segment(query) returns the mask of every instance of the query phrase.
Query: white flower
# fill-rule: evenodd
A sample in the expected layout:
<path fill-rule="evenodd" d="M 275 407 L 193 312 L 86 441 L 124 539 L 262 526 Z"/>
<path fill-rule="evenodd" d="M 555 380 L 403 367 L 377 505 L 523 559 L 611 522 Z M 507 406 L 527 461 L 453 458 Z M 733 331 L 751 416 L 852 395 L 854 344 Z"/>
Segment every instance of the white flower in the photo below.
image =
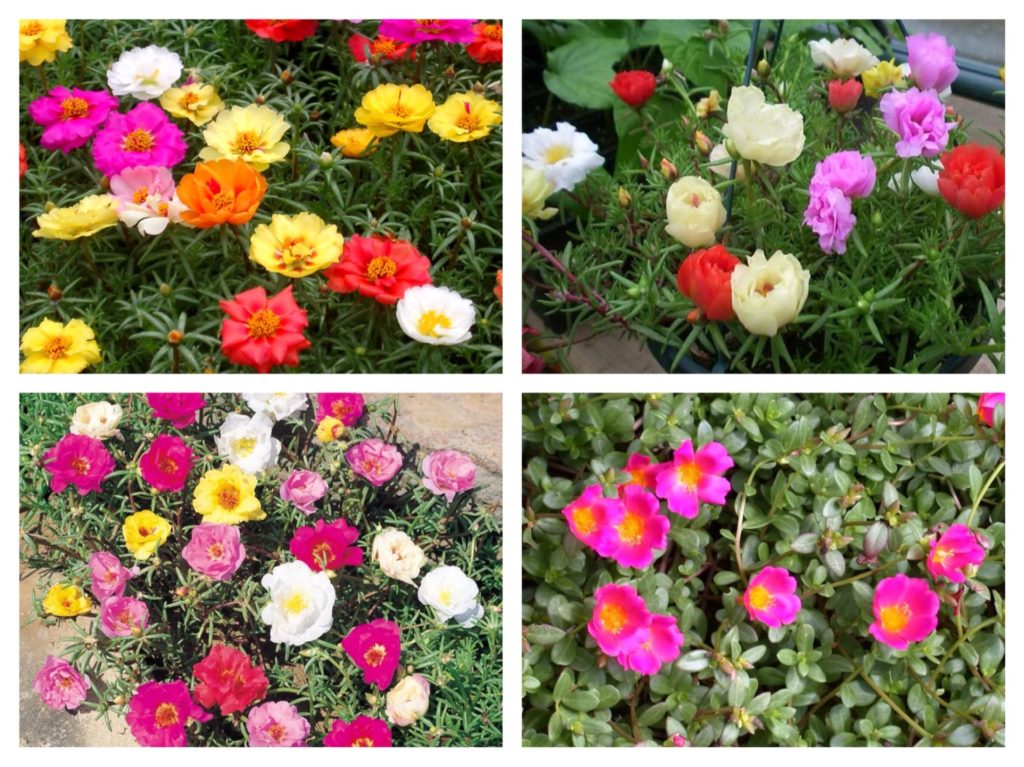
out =
<path fill-rule="evenodd" d="M 523 136 L 523 163 L 529 167 L 542 171 L 556 192 L 560 190 L 571 190 L 591 172 L 603 165 L 603 159 L 597 152 L 598 147 L 584 134 L 568 123 L 557 123 L 555 131 L 545 128 L 539 128 Z"/>
<path fill-rule="evenodd" d="M 933 168 L 928 165 L 923 165 L 910 173 L 910 179 L 918 189 L 931 196 L 937 196 L 939 192 L 937 183 L 939 172 L 944 168 L 940 160 L 934 158 L 930 161 L 937 167 Z M 902 181 L 902 172 L 896 172 L 889 180 L 887 186 L 893 191 L 899 191 Z"/>
<path fill-rule="evenodd" d="M 424 553 L 406 533 L 394 528 L 386 528 L 376 535 L 372 543 L 371 560 L 379 563 L 380 568 L 385 575 L 412 585 L 426 560 Z"/>
<path fill-rule="evenodd" d="M 709 170 L 725 178 L 729 177 L 731 163 L 732 159 L 727 150 L 724 144 L 718 144 L 714 146 L 709 155 L 709 161 L 712 163 Z M 738 161 L 735 176 L 735 180 L 740 182 L 744 181 L 746 177 L 746 172 L 744 163 Z"/>
<path fill-rule="evenodd" d="M 259 413 L 251 417 L 236 413 L 232 413 L 226 418 L 221 427 L 219 436 L 215 437 L 219 455 L 246 473 L 257 474 L 276 465 L 281 448 L 281 442 L 271 436 L 273 423 L 267 415 Z"/>
<path fill-rule="evenodd" d="M 732 305 L 738 319 L 749 332 L 765 336 L 775 336 L 779 329 L 793 320 L 802 308 L 808 296 L 810 275 L 793 255 L 777 251 L 768 260 L 759 248 L 748 260 L 747 264 L 738 264 L 731 275 Z"/>
<path fill-rule="evenodd" d="M 398 302 L 396 308 L 397 319 L 402 330 L 412 339 L 432 345 L 453 345 L 465 342 L 471 337 L 471 328 L 475 321 L 475 309 L 473 303 L 449 288 L 430 285 L 410 287 Z"/>
<path fill-rule="evenodd" d="M 558 209 L 553 207 L 544 207 L 546 200 L 554 191 L 554 187 L 547 179 L 542 171 L 524 165 L 522 167 L 522 215 L 527 218 L 545 220 L 549 219 L 558 213 Z"/>
<path fill-rule="evenodd" d="M 271 627 L 271 642 L 295 645 L 300 645 L 318 638 L 332 628 L 332 611 L 335 600 L 334 588 L 326 572 L 313 572 L 302 560 L 277 565 L 271 572 L 263 576 L 260 584 L 270 592 L 271 602 L 262 609 L 261 619 Z"/>
<path fill-rule="evenodd" d="M 752 86 L 741 86 L 733 89 L 728 102 L 727 123 L 723 130 L 724 135 L 733 142 L 737 152 L 744 158 L 769 165 L 778 167 L 788 164 L 800 156 L 804 146 L 803 115 L 784 104 L 767 105 L 762 90 Z"/>
<path fill-rule="evenodd" d="M 856 41 L 851 39 L 840 38 L 834 41 L 823 39 L 809 42 L 810 54 L 815 65 L 827 67 L 838 77 L 844 79 L 858 76 L 862 72 L 873 67 L 879 63 L 879 59 Z"/>
<path fill-rule="evenodd" d="M 104 401 L 86 403 L 77 408 L 72 419 L 70 430 L 73 434 L 82 435 L 101 440 L 114 436 L 120 436 L 120 432 L 117 427 L 123 415 L 120 405 Z"/>
<path fill-rule="evenodd" d="M 452 619 L 464 627 L 472 627 L 483 614 L 483 607 L 477 604 L 476 598 L 479 592 L 476 582 L 464 574 L 460 568 L 453 566 L 440 566 L 428 573 L 421 581 L 417 596 L 421 603 L 433 609 L 439 622 L 444 623 Z"/>
<path fill-rule="evenodd" d="M 137 226 L 140 233 L 147 235 L 154 236 L 163 232 L 169 223 L 181 223 L 180 213 L 187 207 L 178 199 L 176 194 L 171 200 L 165 200 L 158 194 L 154 194 L 147 197 L 141 205 L 131 202 L 123 203 L 118 209 L 118 218 L 129 228 Z"/>
<path fill-rule="evenodd" d="M 150 100 L 158 98 L 178 80 L 182 71 L 182 63 L 179 55 L 166 48 L 154 45 L 143 48 L 134 48 L 123 53 L 107 72 L 108 85 L 114 95 L 121 96 L 130 95 L 140 100 Z"/>
<path fill-rule="evenodd" d="M 307 396 L 301 393 L 249 393 L 242 395 L 249 407 L 256 413 L 261 413 L 271 417 L 275 420 L 279 421 L 306 409 L 309 403 Z"/>
<path fill-rule="evenodd" d="M 386 711 L 388 719 L 392 724 L 400 726 L 407 726 L 416 722 L 427 710 L 429 706 L 430 686 L 428 682 L 422 675 L 414 674 L 405 677 L 386 694 Z"/>
<path fill-rule="evenodd" d="M 726 214 L 719 192 L 706 181 L 696 176 L 684 176 L 676 181 L 669 189 L 666 201 L 667 223 L 666 232 L 675 239 L 690 248 L 706 246 L 714 244 L 716 232 L 725 222 Z"/>

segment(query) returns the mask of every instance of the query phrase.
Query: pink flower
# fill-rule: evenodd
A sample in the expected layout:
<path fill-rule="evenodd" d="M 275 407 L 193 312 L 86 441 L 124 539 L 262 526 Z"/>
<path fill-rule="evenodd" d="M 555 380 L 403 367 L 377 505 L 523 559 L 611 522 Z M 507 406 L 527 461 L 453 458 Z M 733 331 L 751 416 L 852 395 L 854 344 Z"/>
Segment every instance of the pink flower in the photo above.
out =
<path fill-rule="evenodd" d="M 181 554 L 190 567 L 197 572 L 218 581 L 229 581 L 241 565 L 245 557 L 246 551 L 241 541 L 239 528 L 235 525 L 219 524 L 201 524 L 192 529 L 190 541 L 182 548 Z"/>
<path fill-rule="evenodd" d="M 798 585 L 796 580 L 785 568 L 770 566 L 763 568 L 751 577 L 743 597 L 743 603 L 751 619 L 773 628 L 777 628 L 794 622 L 802 607 L 801 598 L 795 594 Z"/>
<path fill-rule="evenodd" d="M 33 690 L 38 693 L 43 703 L 52 708 L 74 710 L 78 708 L 87 696 L 90 685 L 89 679 L 79 672 L 65 660 L 48 654 L 33 683 Z"/>
<path fill-rule="evenodd" d="M 195 704 L 190 695 L 188 687 L 184 681 L 177 680 L 169 682 L 147 682 L 139 686 L 131 700 L 125 719 L 139 745 L 159 747 L 187 747 L 186 727 L 190 719 L 200 722 L 207 722 L 212 716 Z"/>
<path fill-rule="evenodd" d="M 930 588 L 927 580 L 899 574 L 881 580 L 877 585 L 874 593 L 873 606 L 874 621 L 869 628 L 869 633 L 879 641 L 896 650 L 905 650 L 910 643 L 923 640 L 936 629 L 939 598 Z"/>
<path fill-rule="evenodd" d="M 175 428 L 182 429 L 192 424 L 196 421 L 197 412 L 207 404 L 202 394 L 194 393 L 148 393 L 146 397 L 155 417 L 160 419 L 169 420 Z"/>
<path fill-rule="evenodd" d="M 937 580 L 941 577 L 946 577 L 950 582 L 961 583 L 965 582 L 965 568 L 969 566 L 979 566 L 985 558 L 985 550 L 979 543 L 977 537 L 969 527 L 960 523 L 951 525 L 937 540 L 932 541 L 929 554 L 926 560 L 926 566 L 933 579 Z"/>
<path fill-rule="evenodd" d="M 456 450 L 441 450 L 429 454 L 422 463 L 423 485 L 435 495 L 444 495 L 449 503 L 453 501 L 456 494 L 472 489 L 475 483 L 476 467 L 470 457 Z"/>
<path fill-rule="evenodd" d="M 700 502 L 723 505 L 731 485 L 722 475 L 735 465 L 724 446 L 717 442 L 711 442 L 699 449 L 695 455 L 691 440 L 685 440 L 675 452 L 671 464 L 665 463 L 657 478 L 656 495 L 668 501 L 669 510 L 690 519 L 698 515 Z"/>
<path fill-rule="evenodd" d="M 180 212 L 186 207 L 177 197 L 175 184 L 170 170 L 164 167 L 143 167 L 127 167 L 110 179 L 110 192 L 117 198 L 119 219 L 129 227 L 138 226 L 141 232 L 152 235 L 162 233 L 169 222 L 180 222 Z"/>
<path fill-rule="evenodd" d="M 392 681 L 400 659 L 400 628 L 396 623 L 382 619 L 377 619 L 372 622 L 358 625 L 351 629 L 341 642 L 342 647 L 356 665 L 364 672 L 363 679 L 366 684 L 374 684 L 382 691 L 389 687 Z"/>
<path fill-rule="evenodd" d="M 59 86 L 50 90 L 48 94 L 28 104 L 28 113 L 33 120 L 44 128 L 40 143 L 43 148 L 67 153 L 86 144 L 112 111 L 118 108 L 118 99 L 105 91 L 87 91 L 76 88 L 70 89 Z"/>
<path fill-rule="evenodd" d="M 359 566 L 363 560 L 363 551 L 353 545 L 359 536 L 359 530 L 350 526 L 341 518 L 327 524 L 322 520 L 317 520 L 314 527 L 299 527 L 295 531 L 289 545 L 290 552 L 299 560 L 305 563 L 315 572 L 326 570 L 337 570 L 345 566 Z"/>
<path fill-rule="evenodd" d="M 689 744 L 684 736 L 680 734 L 674 734 L 671 739 L 673 747 L 688 747 Z"/>
<path fill-rule="evenodd" d="M 298 710 L 294 705 L 281 701 L 272 701 L 253 707 L 248 713 L 246 727 L 249 738 L 249 747 L 300 747 L 305 745 L 305 740 L 310 731 L 310 723 L 299 714 Z"/>
<path fill-rule="evenodd" d="M 932 89 L 940 93 L 951 85 L 960 73 L 955 61 L 956 51 L 955 47 L 948 45 L 945 37 L 935 33 L 926 34 L 914 34 L 907 36 L 906 43 L 908 54 L 908 62 L 915 85 L 923 89 Z"/>
<path fill-rule="evenodd" d="M 139 466 L 143 479 L 158 491 L 167 492 L 178 492 L 183 489 L 194 462 L 193 452 L 180 437 L 162 434 L 154 439 L 149 448 L 140 458 Z"/>
<path fill-rule="evenodd" d="M 96 134 L 92 150 L 96 166 L 104 175 L 113 176 L 128 168 L 143 166 L 173 167 L 184 158 L 188 148 L 180 128 L 173 124 L 161 108 L 151 103 L 140 103 L 125 114 L 112 113 L 103 128 Z"/>
<path fill-rule="evenodd" d="M 669 663 L 679 657 L 684 639 L 684 635 L 678 628 L 676 619 L 669 615 L 653 614 L 639 647 L 630 652 L 620 654 L 617 658 L 623 667 L 641 674 L 652 675 L 657 673 L 665 663 Z"/>
<path fill-rule="evenodd" d="M 628 485 L 623 488 L 621 495 L 623 510 L 622 518 L 616 524 L 605 527 L 596 547 L 600 555 L 610 557 L 624 567 L 646 568 L 653 562 L 655 549 L 665 549 L 667 542 L 667 534 L 670 527 L 670 520 L 660 513 L 660 504 L 657 498 L 637 485 Z"/>
<path fill-rule="evenodd" d="M 990 427 L 994 426 L 994 413 L 997 406 L 1001 406 L 1005 409 L 1005 393 L 984 393 L 979 396 L 977 410 L 979 421 Z"/>
<path fill-rule="evenodd" d="M 830 187 L 838 189 L 845 195 L 852 198 L 862 198 L 868 196 L 873 190 L 876 180 L 876 169 L 873 159 L 856 151 L 842 151 L 831 154 L 816 165 L 813 179 L 818 180 Z"/>
<path fill-rule="evenodd" d="M 365 716 L 359 714 L 350 724 L 341 719 L 332 722 L 330 731 L 323 740 L 323 745 L 327 747 L 392 747 L 392 738 L 390 728 L 385 721 Z"/>
<path fill-rule="evenodd" d="M 852 200 L 839 189 L 831 186 L 818 179 L 812 179 L 809 190 L 810 199 L 804 213 L 803 223 L 819 236 L 819 246 L 824 253 L 833 254 L 844 254 L 846 250 L 846 240 L 856 224 L 856 217 L 852 212 Z"/>
<path fill-rule="evenodd" d="M 637 650 L 647 638 L 651 617 L 643 600 L 632 586 L 611 583 L 597 589 L 595 593 L 595 603 L 592 618 L 588 625 L 588 631 L 604 654 L 614 657 Z"/>
<path fill-rule="evenodd" d="M 583 543 L 596 549 L 607 528 L 620 522 L 624 513 L 623 503 L 618 499 L 605 498 L 601 486 L 597 484 L 586 487 L 581 496 L 564 508 L 562 512 L 573 535 Z"/>
<path fill-rule="evenodd" d="M 280 496 L 284 501 L 293 503 L 300 511 L 307 515 L 315 513 L 315 502 L 323 498 L 329 488 L 323 478 L 316 472 L 304 470 L 293 470 L 280 487 Z"/>
<path fill-rule="evenodd" d="M 401 469 L 403 459 L 401 454 L 395 447 L 375 438 L 371 438 L 356 444 L 345 452 L 345 457 L 354 472 L 368 481 L 377 488 L 391 480 Z"/>
<path fill-rule="evenodd" d="M 42 462 L 44 469 L 51 474 L 50 487 L 53 492 L 60 493 L 70 485 L 74 485 L 81 496 L 102 491 L 101 484 L 114 469 L 116 464 L 113 457 L 100 440 L 82 435 L 67 434 L 58 443 L 43 455 Z"/>
<path fill-rule="evenodd" d="M 317 406 L 316 419 L 318 423 L 329 415 L 339 420 L 347 427 L 355 425 L 360 419 L 364 412 L 364 398 L 359 393 L 322 393 L 317 395 Z"/>
<path fill-rule="evenodd" d="M 474 41 L 475 37 L 472 27 L 477 19 L 384 19 L 380 24 L 377 33 L 380 36 L 388 37 L 404 43 L 415 44 L 433 40 L 466 44 Z"/>
<path fill-rule="evenodd" d="M 149 625 L 149 611 L 144 601 L 131 597 L 115 596 L 107 599 L 101 604 L 100 623 L 101 630 L 108 638 L 125 637 L 137 635 Z"/>
<path fill-rule="evenodd" d="M 956 126 L 955 122 L 945 123 L 946 110 L 934 90 L 919 91 L 915 86 L 905 91 L 891 91 L 882 96 L 880 106 L 886 125 L 901 138 L 895 145 L 896 153 L 903 158 L 922 156 L 933 157 L 941 153 L 947 145 L 949 130 Z"/>
<path fill-rule="evenodd" d="M 124 568 L 117 556 L 109 552 L 101 551 L 92 554 L 89 559 L 89 566 L 91 573 L 91 590 L 98 601 L 102 602 L 111 597 L 120 597 L 123 593 L 128 580 L 138 573 L 134 569 Z"/>
<path fill-rule="evenodd" d="M 654 463 L 650 456 L 635 453 L 628 456 L 623 472 L 628 477 L 620 486 L 620 488 L 626 485 L 636 485 L 653 492 L 656 488 L 658 475 L 665 466 L 659 463 Z"/>

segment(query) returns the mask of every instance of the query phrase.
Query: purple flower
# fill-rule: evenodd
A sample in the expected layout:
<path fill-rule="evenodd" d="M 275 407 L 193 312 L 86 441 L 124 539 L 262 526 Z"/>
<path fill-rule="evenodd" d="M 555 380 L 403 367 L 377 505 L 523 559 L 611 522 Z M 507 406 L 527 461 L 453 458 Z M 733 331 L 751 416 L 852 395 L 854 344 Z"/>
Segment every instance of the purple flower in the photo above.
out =
<path fill-rule="evenodd" d="M 838 189 L 847 196 L 853 198 L 867 197 L 873 189 L 876 179 L 876 169 L 873 159 L 869 156 L 864 156 L 856 151 L 842 151 L 830 155 L 816 165 L 813 181 L 820 180 L 828 186 Z"/>
<path fill-rule="evenodd" d="M 306 470 L 294 470 L 280 486 L 280 496 L 283 500 L 293 503 L 299 510 L 308 515 L 315 513 L 314 503 L 324 497 L 329 487 L 319 473 Z"/>
<path fill-rule="evenodd" d="M 895 145 L 897 154 L 904 158 L 921 156 L 934 157 L 944 150 L 948 141 L 948 132 L 956 123 L 945 123 L 945 108 L 934 90 L 921 91 L 915 87 L 904 92 L 894 91 L 885 94 L 880 101 L 880 108 L 887 126 L 901 137 Z"/>
<path fill-rule="evenodd" d="M 959 74 L 959 70 L 955 62 L 956 48 L 948 44 L 944 36 L 934 33 L 909 35 L 906 39 L 908 54 L 908 62 L 914 82 L 922 89 L 933 89 L 939 93 L 952 84 Z"/>
<path fill-rule="evenodd" d="M 856 217 L 852 212 L 852 201 L 839 188 L 833 187 L 818 179 L 813 179 L 810 186 L 810 200 L 804 214 L 804 224 L 810 227 L 819 237 L 819 245 L 823 252 L 843 254 L 846 250 L 846 241 L 856 222 Z"/>

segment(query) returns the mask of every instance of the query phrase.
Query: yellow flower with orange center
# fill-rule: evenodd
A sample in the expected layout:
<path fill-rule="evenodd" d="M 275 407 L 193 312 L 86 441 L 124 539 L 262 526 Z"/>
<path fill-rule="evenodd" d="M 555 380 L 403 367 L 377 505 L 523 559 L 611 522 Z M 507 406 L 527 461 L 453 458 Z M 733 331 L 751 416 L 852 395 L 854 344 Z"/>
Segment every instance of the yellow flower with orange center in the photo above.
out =
<path fill-rule="evenodd" d="M 889 61 L 881 61 L 873 67 L 862 72 L 861 77 L 864 88 L 865 95 L 871 98 L 878 98 L 884 90 L 893 87 L 902 87 L 905 83 L 903 72 L 894 59 Z"/>
<path fill-rule="evenodd" d="M 364 95 L 361 105 L 355 112 L 355 120 L 368 129 L 379 138 L 390 136 L 400 131 L 422 132 L 427 121 L 434 113 L 436 106 L 430 91 L 420 84 L 410 86 L 384 83 Z"/>
<path fill-rule="evenodd" d="M 42 602 L 43 609 L 49 614 L 60 617 L 72 617 L 89 612 L 92 608 L 91 599 L 78 586 L 71 584 L 55 584 L 49 590 Z"/>
<path fill-rule="evenodd" d="M 261 224 L 257 226 L 251 238 L 250 249 L 250 259 L 272 272 L 295 278 L 305 277 L 334 264 L 341 257 L 344 242 L 335 225 L 328 225 L 316 215 L 304 212 L 293 216 L 274 214 L 269 225 Z"/>
<path fill-rule="evenodd" d="M 194 82 L 183 86 L 170 88 L 161 95 L 160 104 L 168 113 L 175 117 L 188 119 L 196 126 L 204 125 L 214 118 L 225 106 L 212 85 Z"/>
<path fill-rule="evenodd" d="M 222 469 L 207 471 L 195 489 L 193 499 L 194 510 L 203 517 L 204 523 L 221 524 L 237 524 L 248 521 L 258 521 L 267 517 L 255 493 L 257 481 L 255 476 L 244 472 L 236 466 L 228 465 Z"/>
<path fill-rule="evenodd" d="M 377 150 L 377 137 L 373 131 L 367 128 L 342 129 L 331 137 L 331 143 L 340 150 L 343 156 L 351 158 L 358 158 Z"/>
<path fill-rule="evenodd" d="M 290 150 L 290 145 L 281 140 L 292 126 L 279 114 L 269 106 L 253 104 L 245 107 L 235 106 L 221 112 L 203 133 L 207 146 L 199 152 L 202 160 L 241 159 L 257 171 L 264 171 L 270 164 L 283 160 Z"/>
<path fill-rule="evenodd" d="M 74 319 L 65 324 L 49 319 L 44 319 L 38 326 L 28 329 L 22 337 L 20 348 L 25 357 L 20 366 L 20 373 L 79 373 L 90 365 L 100 362 L 101 358 L 100 348 L 96 342 L 93 330 L 80 319 Z"/>
<path fill-rule="evenodd" d="M 57 52 L 66 52 L 72 48 L 72 40 L 66 30 L 66 19 L 21 19 L 19 23 L 19 61 L 26 62 L 33 66 L 38 66 L 45 62 L 54 62 Z"/>
<path fill-rule="evenodd" d="M 319 441 L 324 444 L 335 441 L 344 435 L 345 431 L 344 423 L 340 420 L 331 416 L 327 416 L 320 421 L 316 429 L 316 436 Z"/>
<path fill-rule="evenodd" d="M 135 513 L 126 518 L 122 530 L 127 548 L 137 560 L 148 560 L 168 538 L 171 531 L 170 522 L 149 510 L 144 510 Z"/>
<path fill-rule="evenodd" d="M 114 226 L 118 223 L 117 202 L 110 194 L 87 196 L 72 206 L 61 208 L 55 208 L 37 217 L 36 221 L 38 228 L 32 233 L 36 238 L 71 240 L 91 236 L 106 228 Z"/>
<path fill-rule="evenodd" d="M 474 91 L 450 95 L 443 105 L 438 107 L 427 123 L 429 129 L 444 140 L 462 143 L 477 140 L 485 137 L 490 134 L 493 127 L 501 123 L 501 105 L 497 102 L 489 100 Z"/>

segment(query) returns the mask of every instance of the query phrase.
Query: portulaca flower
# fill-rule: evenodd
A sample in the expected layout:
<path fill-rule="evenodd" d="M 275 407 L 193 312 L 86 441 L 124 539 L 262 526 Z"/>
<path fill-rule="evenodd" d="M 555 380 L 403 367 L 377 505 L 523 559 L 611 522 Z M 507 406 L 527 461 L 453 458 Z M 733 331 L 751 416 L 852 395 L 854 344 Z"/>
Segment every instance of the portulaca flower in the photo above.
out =
<path fill-rule="evenodd" d="M 182 72 L 182 63 L 179 55 L 166 48 L 154 45 L 143 48 L 134 48 L 123 53 L 107 72 L 108 85 L 114 95 L 121 96 L 129 95 L 141 100 L 147 101 L 158 98 L 167 90 L 175 84 Z"/>
<path fill-rule="evenodd" d="M 712 149 L 709 155 L 710 167 L 711 171 L 725 178 L 729 177 L 730 169 L 732 160 L 724 144 L 717 144 Z M 745 181 L 746 177 L 746 172 L 744 163 L 738 161 L 734 179 L 739 182 Z"/>
<path fill-rule="evenodd" d="M 262 609 L 261 619 L 271 627 L 271 642 L 295 645 L 300 645 L 318 638 L 330 630 L 332 625 L 332 611 L 335 600 L 335 590 L 326 572 L 314 572 L 302 560 L 277 565 L 271 572 L 263 576 L 260 584 L 270 592 L 271 602 Z"/>
<path fill-rule="evenodd" d="M 810 274 L 794 255 L 777 251 L 767 260 L 762 250 L 758 249 L 749 258 L 746 264 L 736 265 L 731 277 L 732 301 L 734 310 L 741 324 L 751 333 L 764 336 L 775 336 L 779 329 L 795 319 L 808 298 Z"/>
<path fill-rule="evenodd" d="M 388 720 L 393 724 L 399 726 L 407 726 L 415 723 L 429 709 L 430 691 L 430 686 L 426 678 L 419 674 L 413 674 L 405 677 L 386 694 L 386 712 Z"/>
<path fill-rule="evenodd" d="M 414 585 L 413 580 L 417 578 L 426 559 L 424 553 L 407 534 L 395 528 L 386 528 L 376 535 L 372 543 L 371 559 L 379 564 L 381 571 L 389 577 Z"/>
<path fill-rule="evenodd" d="M 78 407 L 73 416 L 70 428 L 70 433 L 91 437 L 101 441 L 113 436 L 120 436 L 118 426 L 123 414 L 122 409 L 119 405 L 104 401 L 86 403 Z"/>
<path fill-rule="evenodd" d="M 722 131 L 743 158 L 776 167 L 783 166 L 799 158 L 804 146 L 803 115 L 784 104 L 766 105 L 764 93 L 755 86 L 741 86 L 733 89 L 729 98 L 727 110 L 727 122 Z"/>
<path fill-rule="evenodd" d="M 943 168 L 941 161 L 933 157 L 931 161 L 935 168 L 923 165 L 910 173 L 910 178 L 916 187 L 928 195 L 935 196 L 939 195 L 938 182 L 939 173 Z M 899 191 L 902 180 L 902 172 L 896 172 L 890 178 L 887 185 L 892 191 Z"/>
<path fill-rule="evenodd" d="M 228 415 L 221 427 L 219 436 L 215 437 L 219 455 L 248 474 L 257 474 L 276 465 L 281 448 L 281 442 L 271 436 L 273 422 L 268 415 L 258 413 L 250 418 L 241 414 L 234 413 Z"/>
<path fill-rule="evenodd" d="M 873 67 L 879 63 L 879 59 L 868 50 L 855 40 L 842 38 L 832 41 L 822 39 L 809 42 L 811 59 L 818 66 L 823 66 L 831 70 L 836 77 L 845 79 L 858 76 L 862 72 Z"/>
<path fill-rule="evenodd" d="M 420 602 L 434 610 L 436 617 L 441 624 L 453 619 L 465 628 L 472 627 L 483 614 L 483 608 L 476 601 L 479 591 L 477 583 L 456 566 L 441 566 L 432 570 L 422 579 L 417 595 Z"/>
<path fill-rule="evenodd" d="M 666 232 L 682 244 L 690 248 L 709 246 L 715 242 L 717 230 L 723 225 L 726 219 L 726 211 L 721 201 L 720 193 L 706 181 L 701 178 L 693 176 L 684 176 L 672 184 L 668 191 L 666 202 L 667 225 Z"/>
<path fill-rule="evenodd" d="M 396 305 L 397 319 L 402 330 L 411 338 L 420 342 L 435 345 L 455 345 L 470 340 L 471 328 L 475 321 L 475 309 L 473 303 L 449 288 L 430 285 L 409 287 Z"/>
<path fill-rule="evenodd" d="M 571 190 L 591 172 L 603 165 L 603 160 L 595 143 L 569 123 L 556 123 L 556 130 L 539 128 L 523 136 L 523 162 L 526 166 L 542 171 L 555 192 L 562 190 Z"/>
<path fill-rule="evenodd" d="M 242 395 L 249 407 L 257 414 L 264 414 L 278 421 L 305 410 L 309 403 L 307 396 L 301 393 L 250 393 Z"/>

